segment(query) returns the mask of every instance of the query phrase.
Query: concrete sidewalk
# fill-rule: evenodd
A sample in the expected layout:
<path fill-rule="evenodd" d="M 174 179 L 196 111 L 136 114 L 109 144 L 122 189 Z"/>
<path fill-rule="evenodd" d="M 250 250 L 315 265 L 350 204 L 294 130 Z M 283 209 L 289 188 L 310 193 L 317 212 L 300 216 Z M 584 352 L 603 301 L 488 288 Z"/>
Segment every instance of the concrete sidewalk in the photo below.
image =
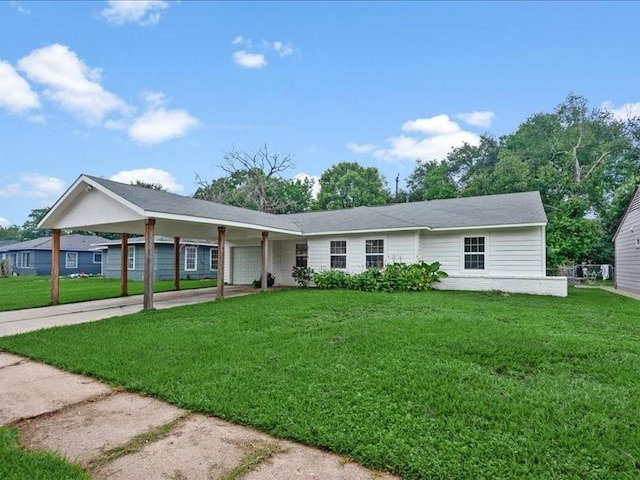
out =
<path fill-rule="evenodd" d="M 0 312 L 0 337 L 58 326 L 89 322 L 127 314 L 135 313 L 142 310 L 143 295 L 132 296 L 66 304 L 61 305 L 4 312 Z M 163 309 L 184 305 L 207 302 L 215 300 L 216 288 L 196 289 L 154 293 L 154 308 Z M 240 286 L 225 286 L 225 298 L 259 292 L 252 287 Z"/>
<path fill-rule="evenodd" d="M 368 479 L 391 480 L 396 478 L 389 474 L 368 470 L 347 458 L 313 448 L 274 438 L 266 434 L 213 417 L 189 412 L 152 398 L 114 389 L 93 379 L 72 374 L 14 355 L 0 352 L 0 425 L 10 425 L 20 430 L 24 448 L 53 450 L 84 467 L 94 479 L 124 480 L 145 479 L 192 479 L 213 480 L 223 478 L 254 480 L 282 479 L 363 480 Z"/>

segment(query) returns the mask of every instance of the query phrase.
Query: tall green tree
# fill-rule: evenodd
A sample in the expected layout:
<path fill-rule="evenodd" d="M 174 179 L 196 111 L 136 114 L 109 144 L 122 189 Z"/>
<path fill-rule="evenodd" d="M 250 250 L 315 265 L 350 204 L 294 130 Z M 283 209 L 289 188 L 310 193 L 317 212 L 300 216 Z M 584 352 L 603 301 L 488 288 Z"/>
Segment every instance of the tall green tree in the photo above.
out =
<path fill-rule="evenodd" d="M 21 228 L 15 225 L 4 227 L 0 227 L 0 240 L 21 240 Z"/>
<path fill-rule="evenodd" d="M 51 207 L 33 209 L 28 216 L 28 218 L 21 227 L 21 239 L 25 241 L 37 238 L 46 237 L 51 235 L 51 230 L 47 229 L 39 229 L 38 226 L 39 223 L 49 211 Z"/>
<path fill-rule="evenodd" d="M 311 205 L 313 184 L 311 180 L 290 180 L 282 177 L 283 172 L 292 169 L 294 165 L 292 155 L 281 155 L 276 152 L 271 152 L 265 144 L 258 150 L 251 152 L 234 150 L 224 154 L 224 161 L 219 165 L 227 175 L 211 181 L 205 181 L 198 177 L 199 188 L 194 192 L 194 197 L 212 201 L 270 213 L 293 213 L 309 210 Z"/>
<path fill-rule="evenodd" d="M 458 190 L 455 182 L 452 177 L 452 173 L 450 165 L 447 161 L 439 162 L 433 160 L 428 162 L 417 161 L 414 171 L 407 180 L 410 201 L 415 201 L 439 199 L 453 198 L 457 196 Z"/>
<path fill-rule="evenodd" d="M 320 176 L 320 191 L 317 201 L 317 208 L 321 210 L 330 210 L 372 205 L 382 205 L 390 202 L 391 196 L 387 188 L 385 179 L 375 167 L 364 167 L 355 162 L 340 162 L 327 170 Z"/>

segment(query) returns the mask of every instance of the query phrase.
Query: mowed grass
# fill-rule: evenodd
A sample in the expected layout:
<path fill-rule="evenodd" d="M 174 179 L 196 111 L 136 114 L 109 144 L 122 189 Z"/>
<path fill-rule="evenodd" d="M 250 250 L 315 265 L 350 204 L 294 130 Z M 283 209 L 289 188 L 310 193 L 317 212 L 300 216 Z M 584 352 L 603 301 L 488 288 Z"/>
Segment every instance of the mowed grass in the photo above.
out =
<path fill-rule="evenodd" d="M 0 477 L 4 480 L 89 480 L 89 475 L 82 470 L 78 465 L 69 463 L 55 453 L 42 451 L 26 452 L 20 448 L 18 432 L 14 429 L 0 426 Z"/>
<path fill-rule="evenodd" d="M 270 292 L 168 310 L 149 312 L 0 339 L 1 348 L 167 400 L 182 407 L 215 415 L 290 439 L 330 449 L 371 467 L 387 470 L 410 479 L 441 478 L 630 478 L 638 478 L 640 467 L 640 302 L 595 289 L 572 289 L 568 299 L 492 293 L 440 292 L 387 294 L 346 291 L 297 290 Z"/>
<path fill-rule="evenodd" d="M 16 310 L 51 305 L 51 279 L 47 276 L 19 276 L 13 277 L 0 278 L 0 311 Z M 112 298 L 120 296 L 120 280 L 97 277 L 74 278 L 60 277 L 59 303 L 72 303 L 93 300 Z M 216 285 L 215 280 L 181 280 L 180 285 L 181 289 L 211 287 Z M 144 285 L 142 281 L 128 281 L 128 295 L 143 294 Z M 169 291 L 173 289 L 173 280 L 154 282 L 154 292 Z"/>

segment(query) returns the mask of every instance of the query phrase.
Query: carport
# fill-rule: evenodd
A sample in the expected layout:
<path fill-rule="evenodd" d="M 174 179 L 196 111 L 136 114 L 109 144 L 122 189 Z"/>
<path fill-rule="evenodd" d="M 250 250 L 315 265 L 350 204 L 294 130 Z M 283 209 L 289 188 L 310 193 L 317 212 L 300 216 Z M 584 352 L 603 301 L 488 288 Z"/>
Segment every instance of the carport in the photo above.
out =
<path fill-rule="evenodd" d="M 179 290 L 179 252 L 180 238 L 190 238 L 218 240 L 218 273 L 216 299 L 224 298 L 225 245 L 227 241 L 260 240 L 260 247 L 262 291 L 267 289 L 267 264 L 269 240 L 299 236 L 301 232 L 293 222 L 281 216 L 235 207 L 103 179 L 87 175 L 81 175 L 58 200 L 40 223 L 39 228 L 52 229 L 51 303 L 56 306 L 59 302 L 59 272 L 60 234 L 63 229 L 102 232 L 121 232 L 121 295 L 127 296 L 127 252 L 129 235 L 136 234 L 145 236 L 144 259 L 144 285 L 143 308 L 153 309 L 153 295 L 154 235 L 174 237 L 174 289 Z"/>

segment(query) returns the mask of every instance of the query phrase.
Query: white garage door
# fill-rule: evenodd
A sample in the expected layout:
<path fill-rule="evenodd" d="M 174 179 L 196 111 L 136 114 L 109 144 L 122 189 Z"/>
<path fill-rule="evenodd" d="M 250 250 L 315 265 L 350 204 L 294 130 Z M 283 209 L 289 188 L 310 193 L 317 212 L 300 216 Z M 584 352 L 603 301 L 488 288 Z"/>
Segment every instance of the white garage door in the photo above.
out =
<path fill-rule="evenodd" d="M 232 283 L 237 285 L 250 284 L 256 279 L 260 278 L 261 270 L 261 247 L 233 247 L 232 258 Z"/>

